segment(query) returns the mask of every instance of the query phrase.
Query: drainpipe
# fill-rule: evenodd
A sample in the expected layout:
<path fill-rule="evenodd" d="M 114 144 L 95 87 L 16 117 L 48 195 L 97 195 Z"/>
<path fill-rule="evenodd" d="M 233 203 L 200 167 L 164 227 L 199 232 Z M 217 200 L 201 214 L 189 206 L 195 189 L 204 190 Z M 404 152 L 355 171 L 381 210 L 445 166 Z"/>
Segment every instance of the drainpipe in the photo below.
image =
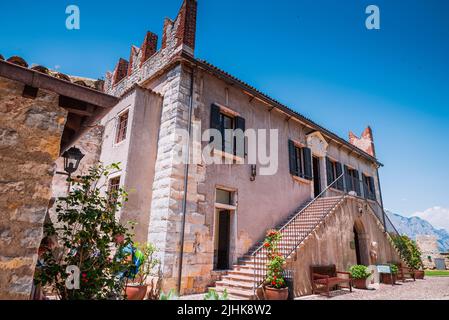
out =
<path fill-rule="evenodd" d="M 180 246 L 179 257 L 178 275 L 177 284 L 177 292 L 179 296 L 181 292 L 182 267 L 183 265 L 183 253 L 185 238 L 184 240 L 185 234 L 186 214 L 187 198 L 188 178 L 189 172 L 190 150 L 190 142 L 192 127 L 193 100 L 194 71 L 192 66 L 192 70 L 190 74 L 190 93 L 189 102 L 188 125 L 188 137 L 186 150 L 184 162 L 184 193 L 182 201 L 182 219 L 181 234 L 180 238 L 181 242 Z"/>
<path fill-rule="evenodd" d="M 379 169 L 379 165 L 376 169 L 377 178 L 378 182 L 378 187 L 380 198 L 381 206 L 382 210 L 383 224 L 386 232 L 387 232 L 386 225 L 385 213 L 383 201 L 382 194 L 381 186 L 380 182 Z"/>

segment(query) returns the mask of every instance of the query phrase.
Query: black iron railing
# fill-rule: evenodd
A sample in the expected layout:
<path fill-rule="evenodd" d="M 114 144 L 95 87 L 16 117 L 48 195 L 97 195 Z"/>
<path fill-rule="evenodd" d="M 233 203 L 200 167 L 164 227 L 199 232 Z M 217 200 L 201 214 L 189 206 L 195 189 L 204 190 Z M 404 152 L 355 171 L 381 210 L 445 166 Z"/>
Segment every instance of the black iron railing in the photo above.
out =
<path fill-rule="evenodd" d="M 342 174 L 307 205 L 285 224 L 279 231 L 282 237 L 278 245 L 278 251 L 284 258 L 288 258 L 304 240 L 329 213 L 346 195 L 344 192 L 337 196 L 331 197 L 326 197 L 328 191 L 345 176 Z M 265 281 L 267 274 L 267 265 L 269 261 L 267 256 L 268 250 L 263 244 L 251 254 L 248 264 L 253 266 L 254 274 L 253 289 L 255 294 L 256 289 Z"/>
<path fill-rule="evenodd" d="M 282 236 L 278 246 L 278 251 L 286 260 L 305 239 L 332 210 L 348 195 L 352 194 L 358 198 L 367 202 L 371 209 L 384 227 L 385 231 L 391 236 L 398 235 L 398 232 L 378 201 L 374 190 L 370 190 L 368 183 L 347 174 L 343 173 L 329 185 L 316 197 L 312 200 L 282 227 L 279 230 Z M 267 274 L 267 265 L 269 261 L 267 256 L 268 250 L 262 243 L 250 256 L 248 264 L 253 267 L 254 273 L 253 289 L 255 294 L 256 289 L 265 281 Z M 328 196 L 332 193 L 337 196 Z M 337 190 L 335 194 L 334 190 Z"/>

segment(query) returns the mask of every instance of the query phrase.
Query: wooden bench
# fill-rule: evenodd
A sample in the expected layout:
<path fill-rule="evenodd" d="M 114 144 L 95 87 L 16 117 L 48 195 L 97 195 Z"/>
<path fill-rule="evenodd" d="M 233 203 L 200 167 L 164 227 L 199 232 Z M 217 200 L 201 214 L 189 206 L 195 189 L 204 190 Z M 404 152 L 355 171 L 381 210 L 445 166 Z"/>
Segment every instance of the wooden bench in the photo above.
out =
<path fill-rule="evenodd" d="M 404 283 L 406 279 L 413 279 L 413 281 L 416 281 L 415 276 L 415 272 L 413 269 L 406 266 L 401 263 L 395 263 L 395 264 L 398 268 L 397 280 L 402 280 Z"/>
<path fill-rule="evenodd" d="M 336 265 L 328 265 L 326 266 L 310 266 L 310 273 L 312 286 L 312 290 L 313 294 L 320 293 L 318 294 L 326 293 L 327 297 L 330 297 L 330 291 L 332 288 L 337 286 L 341 288 L 344 287 L 348 287 L 352 293 L 352 279 L 349 272 L 336 271 Z M 348 277 L 342 277 L 338 275 L 345 275 Z M 342 284 L 347 284 L 347 286 L 342 286 Z"/>

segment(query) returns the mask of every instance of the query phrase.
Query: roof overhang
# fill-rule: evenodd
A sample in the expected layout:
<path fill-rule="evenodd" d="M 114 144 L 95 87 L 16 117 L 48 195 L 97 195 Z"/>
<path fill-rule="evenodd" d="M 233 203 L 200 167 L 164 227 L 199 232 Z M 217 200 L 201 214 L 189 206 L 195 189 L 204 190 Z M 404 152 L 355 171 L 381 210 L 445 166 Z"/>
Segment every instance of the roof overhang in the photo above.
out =
<path fill-rule="evenodd" d="M 61 79 L 5 61 L 0 61 L 0 77 L 20 82 L 29 87 L 50 91 L 59 95 L 59 106 L 67 110 L 68 114 L 67 120 L 63 132 L 60 151 L 61 153 L 71 145 L 85 132 L 92 126 L 114 106 L 120 99 L 102 92 Z"/>
<path fill-rule="evenodd" d="M 183 60 L 204 70 L 240 88 L 242 91 L 256 99 L 276 109 L 290 117 L 298 121 L 313 131 L 318 131 L 329 140 L 331 140 L 343 147 L 351 151 L 356 153 L 361 157 L 373 163 L 379 167 L 384 165 L 374 157 L 363 151 L 337 135 L 321 126 L 297 112 L 279 102 L 246 83 L 213 65 L 205 61 L 199 60 L 189 55 L 182 52 L 180 56 Z"/>

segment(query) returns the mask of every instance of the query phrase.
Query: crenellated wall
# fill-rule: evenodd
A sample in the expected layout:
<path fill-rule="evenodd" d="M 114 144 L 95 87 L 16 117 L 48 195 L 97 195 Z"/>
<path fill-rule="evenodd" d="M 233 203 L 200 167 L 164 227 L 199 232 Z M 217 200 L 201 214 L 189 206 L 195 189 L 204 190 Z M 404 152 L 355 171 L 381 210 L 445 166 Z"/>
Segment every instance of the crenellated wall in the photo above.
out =
<path fill-rule="evenodd" d="M 168 65 L 173 58 L 182 51 L 187 53 L 193 56 L 195 43 L 196 21 L 196 10 L 197 4 L 196 0 L 184 0 L 184 1 L 175 20 L 165 19 L 164 24 L 161 49 L 157 50 L 157 35 L 151 32 L 147 32 L 146 36 L 140 48 L 132 45 L 129 61 L 122 58 L 120 58 L 113 72 L 108 72 L 105 77 L 105 92 L 117 96 L 121 96 L 128 88 L 137 83 L 142 83 L 156 74 L 163 68 Z"/>

